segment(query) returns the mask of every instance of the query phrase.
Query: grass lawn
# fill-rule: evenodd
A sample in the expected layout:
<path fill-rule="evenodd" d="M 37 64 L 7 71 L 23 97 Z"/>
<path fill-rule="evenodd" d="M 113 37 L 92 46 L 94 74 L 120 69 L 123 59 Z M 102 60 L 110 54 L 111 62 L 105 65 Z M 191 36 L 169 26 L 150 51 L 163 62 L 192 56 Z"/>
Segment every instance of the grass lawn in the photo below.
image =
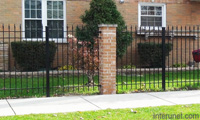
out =
<path fill-rule="evenodd" d="M 12 78 L 0 79 L 0 98 L 13 97 L 38 97 L 45 96 L 46 94 L 46 78 L 44 77 L 38 77 L 35 76 L 31 77 L 20 77 Z M 99 93 L 98 86 L 88 86 L 86 85 L 88 81 L 87 76 L 83 75 L 75 76 L 67 76 L 65 75 L 61 76 L 57 76 L 55 75 L 50 77 L 50 92 L 51 96 L 65 95 L 78 94 L 97 94 Z M 160 73 L 154 73 L 154 74 L 132 75 L 118 75 L 117 78 L 117 93 L 125 93 L 143 91 L 162 91 L 162 74 Z M 169 90 L 181 90 L 196 89 L 200 89 L 200 84 L 199 86 L 200 78 L 200 71 L 196 70 L 194 71 L 186 71 L 178 72 L 174 71 L 173 73 L 171 72 L 166 72 L 166 89 Z M 95 84 L 98 85 L 98 76 L 95 76 Z"/>
<path fill-rule="evenodd" d="M 199 112 L 200 104 L 193 104 L 191 105 L 182 105 L 170 106 L 150 107 L 143 108 L 125 109 L 118 109 L 114 110 L 110 109 L 104 110 L 95 111 L 81 112 L 65 113 L 53 114 L 40 114 L 36 115 L 32 114 L 30 115 L 16 116 L 0 117 L 0 120 L 56 120 L 83 120 L 81 119 L 88 120 L 154 120 L 159 118 L 161 116 L 156 116 L 156 114 L 162 114 L 164 117 L 164 115 L 168 117 L 168 120 L 172 120 L 176 119 L 181 118 L 185 120 L 190 119 L 196 120 L 200 119 L 200 114 Z"/>
<path fill-rule="evenodd" d="M 45 96 L 46 94 L 46 77 L 38 77 L 32 76 L 34 77 L 27 77 L 29 78 L 24 77 L 22 78 L 18 77 L 14 78 L 6 78 L 4 83 L 4 79 L 0 80 L 0 88 L 7 88 L 4 90 L 0 90 L 0 98 L 11 97 L 38 97 Z M 95 94 L 99 93 L 98 88 L 97 86 L 89 86 L 85 85 L 88 83 L 87 76 L 81 75 L 79 77 L 77 76 L 56 76 L 50 77 L 50 92 L 51 96 L 65 95 L 76 94 Z M 98 85 L 98 76 L 95 76 L 95 81 L 96 85 Z"/>
<path fill-rule="evenodd" d="M 134 92 L 141 91 L 162 91 L 162 74 L 157 72 L 158 73 L 150 74 L 145 74 L 136 76 L 134 75 L 122 76 L 118 76 L 117 79 L 118 87 L 117 85 L 118 93 L 126 93 L 136 91 Z M 181 90 L 196 89 L 200 89 L 200 70 L 196 70 L 177 72 L 175 69 L 174 72 L 167 72 L 165 73 L 166 83 L 166 90 Z M 133 68 L 133 72 L 134 74 L 134 70 Z"/>

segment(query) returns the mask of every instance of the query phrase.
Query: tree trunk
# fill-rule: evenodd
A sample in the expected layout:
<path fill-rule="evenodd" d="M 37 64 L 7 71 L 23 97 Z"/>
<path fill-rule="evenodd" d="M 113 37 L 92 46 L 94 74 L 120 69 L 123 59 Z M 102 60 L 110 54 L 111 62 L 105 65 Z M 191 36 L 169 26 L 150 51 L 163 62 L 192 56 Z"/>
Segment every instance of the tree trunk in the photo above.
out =
<path fill-rule="evenodd" d="M 89 86 L 93 86 L 95 84 L 94 81 L 94 72 L 89 71 L 87 74 L 88 80 L 87 86 L 88 85 Z"/>

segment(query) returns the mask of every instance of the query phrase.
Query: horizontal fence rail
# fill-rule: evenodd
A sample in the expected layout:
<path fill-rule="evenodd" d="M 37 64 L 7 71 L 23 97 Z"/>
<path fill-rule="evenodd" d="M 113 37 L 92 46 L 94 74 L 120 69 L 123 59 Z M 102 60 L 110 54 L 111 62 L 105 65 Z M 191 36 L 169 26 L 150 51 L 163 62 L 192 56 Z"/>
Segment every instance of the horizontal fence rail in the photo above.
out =
<path fill-rule="evenodd" d="M 2 25 L 0 28 L 0 98 L 32 97 L 34 96 L 38 97 L 47 95 L 48 96 L 54 96 L 76 94 L 95 94 L 99 93 L 99 77 L 98 62 L 95 62 L 96 58 L 98 61 L 98 37 L 92 42 L 87 41 L 81 34 L 89 34 L 84 32 L 84 26 L 68 26 L 65 28 L 55 28 L 49 27 L 45 30 L 35 29 L 23 31 L 21 26 L 17 27 L 15 25 L 11 26 L 6 26 Z M 97 35 L 98 35 L 98 31 L 95 31 Z"/>
<path fill-rule="evenodd" d="M 199 61 L 195 61 L 193 58 L 193 51 L 196 50 L 195 56 L 198 58 L 200 57 L 199 51 L 200 47 L 199 38 L 199 26 L 169 26 L 163 29 L 160 27 L 146 27 L 128 26 L 124 32 L 118 33 L 117 42 L 118 46 L 125 46 L 126 51 L 122 56 L 118 54 L 117 61 L 117 88 L 119 93 L 129 92 L 148 91 L 162 91 L 166 86 L 166 90 L 197 89 L 199 88 Z M 132 43 L 124 43 L 120 41 L 122 35 L 132 35 Z"/>

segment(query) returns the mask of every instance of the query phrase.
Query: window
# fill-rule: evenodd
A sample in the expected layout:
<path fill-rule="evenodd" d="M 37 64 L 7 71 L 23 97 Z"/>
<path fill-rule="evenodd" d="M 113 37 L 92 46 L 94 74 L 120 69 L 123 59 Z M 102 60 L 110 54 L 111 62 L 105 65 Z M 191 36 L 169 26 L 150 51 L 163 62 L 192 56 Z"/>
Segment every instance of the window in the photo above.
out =
<path fill-rule="evenodd" d="M 63 7 L 64 9 L 63 5 L 63 1 L 52 1 L 48 0 L 47 3 L 47 24 L 50 28 L 50 36 L 48 37 L 53 38 L 63 38 L 63 32 L 64 20 Z"/>
<path fill-rule="evenodd" d="M 25 37 L 28 38 L 42 38 L 42 10 L 41 1 L 39 0 L 25 0 L 25 12 L 24 10 L 25 16 Z"/>
<path fill-rule="evenodd" d="M 65 6 L 65 0 L 24 0 L 23 21 L 23 26 L 25 33 L 25 38 L 41 38 L 45 36 L 45 32 L 42 32 L 45 30 L 45 26 L 48 26 L 49 28 L 50 35 L 49 38 L 53 39 L 57 39 L 64 38 L 64 32 L 66 23 L 66 19 L 65 15 L 66 11 Z"/>
<path fill-rule="evenodd" d="M 166 27 L 166 8 L 165 4 L 149 3 L 139 3 L 138 10 L 138 26 L 141 27 Z"/>

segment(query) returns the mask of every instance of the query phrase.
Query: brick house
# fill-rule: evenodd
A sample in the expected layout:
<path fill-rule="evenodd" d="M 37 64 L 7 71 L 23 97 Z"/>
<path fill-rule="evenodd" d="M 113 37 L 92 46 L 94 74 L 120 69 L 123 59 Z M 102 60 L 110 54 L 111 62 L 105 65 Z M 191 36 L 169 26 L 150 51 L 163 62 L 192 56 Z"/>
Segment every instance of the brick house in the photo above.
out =
<path fill-rule="evenodd" d="M 43 29 L 47 25 L 61 29 L 64 26 L 69 25 L 78 25 L 82 23 L 79 17 L 83 14 L 85 10 L 89 8 L 89 4 L 91 0 L 14 0 L 16 1 L 10 0 L 0 0 L 0 6 L 1 4 L 0 13 L 0 24 L 4 24 L 6 27 L 9 23 L 11 25 L 15 24 L 17 26 L 22 25 L 22 30 L 25 31 L 22 36 L 26 38 L 41 37 L 43 33 L 35 33 L 29 34 L 28 30 L 29 31 L 34 29 L 41 30 L 43 24 Z M 132 25 L 143 26 L 162 26 L 162 27 L 178 25 L 186 26 L 187 25 L 199 25 L 200 19 L 200 0 L 114 0 L 116 3 L 118 9 L 121 13 L 125 21 L 128 26 Z M 63 34 L 59 34 L 59 38 L 63 36 Z M 53 33 L 51 37 L 56 36 Z M 11 39 L 12 42 L 15 39 Z M 63 28 L 66 30 L 66 27 Z"/>
<path fill-rule="evenodd" d="M 81 21 L 79 17 L 83 14 L 85 10 L 89 8 L 89 4 L 91 0 L 37 0 L 33 0 L 30 3 L 29 0 L 15 0 L 14 2 L 11 0 L 1 0 L 0 2 L 1 6 L 0 11 L 1 18 L 0 20 L 0 24 L 14 24 L 18 25 L 21 24 L 25 26 L 25 22 L 26 20 L 28 25 L 28 20 L 36 20 L 41 22 L 44 26 L 51 23 L 51 20 L 60 20 L 64 21 L 63 25 L 70 25 L 75 24 L 73 25 L 81 24 Z M 198 25 L 200 18 L 200 13 L 199 9 L 200 1 L 198 0 L 115 0 L 118 8 L 125 20 L 128 25 L 140 25 L 141 20 L 139 19 L 141 15 L 140 12 L 141 10 L 145 15 L 145 6 L 157 6 L 157 11 L 158 9 L 157 15 L 161 14 L 160 10 L 162 9 L 162 26 L 171 25 Z M 124 1 L 123 3 L 119 1 Z M 154 9 L 153 7 L 149 9 Z M 54 18 L 51 16 L 54 15 Z M 39 28 L 39 23 L 38 26 Z"/>

